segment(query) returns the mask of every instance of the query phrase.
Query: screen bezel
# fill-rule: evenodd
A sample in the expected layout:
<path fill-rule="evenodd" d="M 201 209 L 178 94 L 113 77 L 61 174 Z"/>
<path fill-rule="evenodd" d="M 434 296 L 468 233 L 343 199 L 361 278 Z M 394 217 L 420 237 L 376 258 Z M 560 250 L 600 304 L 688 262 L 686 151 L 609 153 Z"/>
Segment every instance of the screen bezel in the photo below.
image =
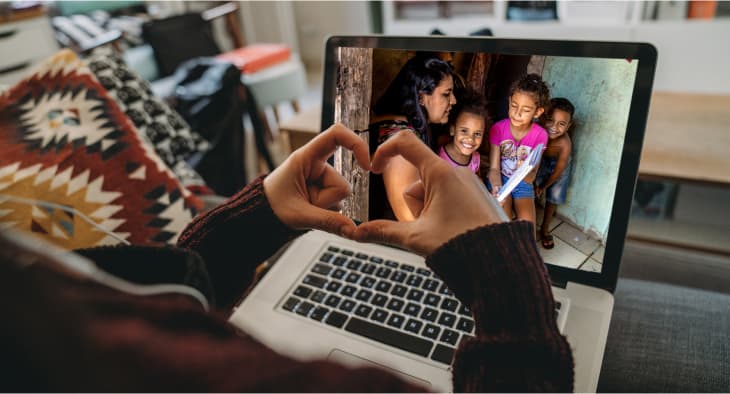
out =
<path fill-rule="evenodd" d="M 627 59 L 638 60 L 637 70 L 617 180 L 601 272 L 595 273 L 546 264 L 554 284 L 574 282 L 605 289 L 612 293 L 615 289 L 625 240 L 634 190 L 638 174 L 639 163 L 647 120 L 657 56 L 655 47 L 647 43 L 517 39 L 485 37 L 453 37 L 435 36 L 417 37 L 372 35 L 368 36 L 333 36 L 327 40 L 325 54 L 321 129 L 324 130 L 333 123 L 336 88 L 336 49 L 340 47 L 369 48 L 420 51 L 485 52 L 509 55 L 527 55 Z"/>

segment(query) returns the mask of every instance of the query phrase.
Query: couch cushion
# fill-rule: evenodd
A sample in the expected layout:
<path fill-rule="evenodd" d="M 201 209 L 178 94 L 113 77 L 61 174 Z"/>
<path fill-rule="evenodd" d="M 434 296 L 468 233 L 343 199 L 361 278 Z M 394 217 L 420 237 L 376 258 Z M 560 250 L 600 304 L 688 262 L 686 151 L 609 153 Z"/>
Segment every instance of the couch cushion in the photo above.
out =
<path fill-rule="evenodd" d="M 107 46 L 94 51 L 86 60 L 88 66 L 110 95 L 131 120 L 144 139 L 148 141 L 163 161 L 170 167 L 182 184 L 192 190 L 205 188 L 205 181 L 191 166 L 188 161 L 199 162 L 201 155 L 210 148 L 209 143 L 200 135 L 192 131 L 183 118 L 152 93 L 150 85 L 128 68 L 124 61 Z"/>
<path fill-rule="evenodd" d="M 730 295 L 634 279 L 620 279 L 615 295 L 615 303 L 598 388 L 601 392 L 730 392 Z"/>
<path fill-rule="evenodd" d="M 180 184 L 172 173 L 151 147 L 140 139 L 132 123 L 84 64 L 70 51 L 64 50 L 42 64 L 30 75 L 0 96 L 0 225 L 28 231 L 69 249 L 119 243 L 123 240 L 133 244 L 156 245 L 175 242 L 178 234 L 202 206 L 201 202 Z"/>

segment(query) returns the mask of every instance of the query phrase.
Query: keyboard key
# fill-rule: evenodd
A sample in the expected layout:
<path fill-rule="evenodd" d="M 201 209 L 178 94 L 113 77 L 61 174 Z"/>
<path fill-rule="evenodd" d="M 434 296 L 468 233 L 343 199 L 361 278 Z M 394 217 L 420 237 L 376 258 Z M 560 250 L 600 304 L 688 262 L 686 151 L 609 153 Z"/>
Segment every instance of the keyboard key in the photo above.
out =
<path fill-rule="evenodd" d="M 426 337 L 434 339 L 434 340 L 437 339 L 440 332 L 440 328 L 434 325 L 430 324 L 426 324 L 423 330 L 422 335 Z"/>
<path fill-rule="evenodd" d="M 360 290 L 359 290 L 356 296 L 356 299 L 363 302 L 368 302 L 372 296 L 372 292 L 368 290 L 362 289 Z"/>
<path fill-rule="evenodd" d="M 452 314 L 445 312 L 441 314 L 441 315 L 438 322 L 441 325 L 449 327 L 453 327 L 454 324 L 456 320 L 456 316 Z"/>
<path fill-rule="evenodd" d="M 424 302 L 424 304 L 432 306 L 437 307 L 441 299 L 441 297 L 437 295 L 432 293 L 428 293 L 425 298 L 423 302 Z"/>
<path fill-rule="evenodd" d="M 376 294 L 373 298 L 371 303 L 374 305 L 379 306 L 384 306 L 388 300 L 388 297 L 384 295 L 380 294 Z"/>
<path fill-rule="evenodd" d="M 405 280 L 407 276 L 403 271 L 397 270 L 395 271 L 394 271 L 390 278 L 393 281 L 399 283 L 403 283 Z"/>
<path fill-rule="evenodd" d="M 343 266 L 344 264 L 347 260 L 348 259 L 342 256 L 338 256 L 333 260 L 332 264 L 336 266 Z"/>
<path fill-rule="evenodd" d="M 404 305 L 404 301 L 401 300 L 396 298 L 392 298 L 388 303 L 387 308 L 391 310 L 400 312 Z"/>
<path fill-rule="evenodd" d="M 332 311 L 328 316 L 325 322 L 330 325 L 340 328 L 344 325 L 347 319 L 347 315 L 341 313 L 336 311 Z"/>
<path fill-rule="evenodd" d="M 328 294 L 322 291 L 318 290 L 314 292 L 310 299 L 315 302 L 320 303 L 324 300 L 327 295 Z"/>
<path fill-rule="evenodd" d="M 326 276 L 332 271 L 332 267 L 324 264 L 319 263 L 314 266 L 311 270 L 313 272 L 321 275 Z"/>
<path fill-rule="evenodd" d="M 417 316 L 421 309 L 421 306 L 413 303 L 408 303 L 405 308 L 403 312 L 408 315 Z"/>
<path fill-rule="evenodd" d="M 283 304 L 282 308 L 288 311 L 293 311 L 294 309 L 300 301 L 298 298 L 294 297 L 289 297 L 285 303 Z"/>
<path fill-rule="evenodd" d="M 379 257 L 373 256 L 371 256 L 369 260 L 377 264 L 381 264 L 383 263 L 383 259 Z"/>
<path fill-rule="evenodd" d="M 400 297 L 404 297 L 407 291 L 407 287 L 398 284 L 394 286 L 392 291 L 391 292 L 392 295 Z"/>
<path fill-rule="evenodd" d="M 352 283 L 356 283 L 360 278 L 361 277 L 360 274 L 352 272 L 348 274 L 345 280 L 348 282 Z"/>
<path fill-rule="evenodd" d="M 305 301 L 305 302 L 300 303 L 296 309 L 295 308 L 295 313 L 305 316 L 309 314 L 310 311 L 314 308 L 314 304 Z"/>
<path fill-rule="evenodd" d="M 311 293 L 312 293 L 312 289 L 309 288 L 305 286 L 300 286 L 296 287 L 298 288 L 292 293 L 295 295 L 302 298 L 308 298 Z"/>
<path fill-rule="evenodd" d="M 374 278 L 367 276 L 363 278 L 360 283 L 360 286 L 366 288 L 372 288 L 375 284 L 376 280 Z"/>
<path fill-rule="evenodd" d="M 328 249 L 328 251 L 334 252 L 336 253 L 340 251 L 340 249 L 334 246 L 330 246 L 326 249 Z"/>
<path fill-rule="evenodd" d="M 442 285 L 439 292 L 442 294 L 449 296 L 453 295 L 453 294 L 446 284 L 447 283 L 442 283 Z"/>
<path fill-rule="evenodd" d="M 388 278 L 392 271 L 391 269 L 383 266 L 380 266 L 376 272 L 376 276 L 380 277 L 381 278 Z"/>
<path fill-rule="evenodd" d="M 325 253 L 320 257 L 319 261 L 327 263 L 331 261 L 334 256 L 333 254 L 329 253 Z"/>
<path fill-rule="evenodd" d="M 387 318 L 389 313 L 386 311 L 382 309 L 375 309 L 370 319 L 379 322 L 384 322 Z"/>
<path fill-rule="evenodd" d="M 344 249 L 340 251 L 342 254 L 349 257 L 353 256 L 354 252 L 350 250 Z"/>
<path fill-rule="evenodd" d="M 466 316 L 471 316 L 471 311 L 466 305 L 462 304 L 459 310 L 459 314 Z"/>
<path fill-rule="evenodd" d="M 408 276 L 406 283 L 406 284 L 413 287 L 417 287 L 420 286 L 423 281 L 423 278 L 418 275 L 412 274 Z"/>
<path fill-rule="evenodd" d="M 458 307 L 459 303 L 456 299 L 450 298 L 444 298 L 442 303 L 441 306 L 442 309 L 447 310 L 452 312 L 456 311 L 457 307 Z"/>
<path fill-rule="evenodd" d="M 426 307 L 423 311 L 421 315 L 421 319 L 427 320 L 433 322 L 435 321 L 438 315 L 438 311 L 434 309 Z"/>
<path fill-rule="evenodd" d="M 560 310 L 562 305 L 560 301 L 555 301 L 555 308 L 556 310 Z"/>
<path fill-rule="evenodd" d="M 373 308 L 369 306 L 364 304 L 360 304 L 355 311 L 355 314 L 364 318 L 367 318 L 370 314 L 372 312 Z"/>
<path fill-rule="evenodd" d="M 444 342 L 452 345 L 456 345 L 459 336 L 458 332 L 447 329 L 444 329 L 440 339 L 441 342 Z"/>
<path fill-rule="evenodd" d="M 349 285 L 347 285 L 342 289 L 341 294 L 344 296 L 348 297 L 352 297 L 355 293 L 357 289 L 353 286 Z"/>
<path fill-rule="evenodd" d="M 465 334 L 463 334 L 461 339 L 460 344 L 468 340 L 474 339 L 474 336 Z"/>
<path fill-rule="evenodd" d="M 325 303 L 327 305 L 334 308 L 340 303 L 341 299 L 339 296 L 332 294 L 326 298 Z"/>
<path fill-rule="evenodd" d="M 356 259 L 350 259 L 348 263 L 347 264 L 347 268 L 351 269 L 352 270 L 357 270 L 362 264 L 362 262 L 360 260 Z"/>
<path fill-rule="evenodd" d="M 337 281 L 331 281 L 327 284 L 326 288 L 328 291 L 333 292 L 337 292 L 340 288 L 342 285 L 342 283 Z"/>
<path fill-rule="evenodd" d="M 400 269 L 401 269 L 408 272 L 414 272 L 415 268 L 414 266 L 406 264 L 401 264 Z"/>
<path fill-rule="evenodd" d="M 406 331 L 409 331 L 414 333 L 417 334 L 419 333 L 423 325 L 423 323 L 417 320 L 411 319 L 409 319 L 404 327 Z"/>
<path fill-rule="evenodd" d="M 431 279 L 426 279 L 423 285 L 423 289 L 426 290 L 433 292 L 436 292 L 440 284 L 441 283 L 437 280 Z"/>
<path fill-rule="evenodd" d="M 302 282 L 305 284 L 315 287 L 319 288 L 323 288 L 327 281 L 325 279 L 318 276 L 312 275 L 308 275 L 306 276 L 305 276 Z"/>
<path fill-rule="evenodd" d="M 405 320 L 405 318 L 401 315 L 397 314 L 393 313 L 395 314 L 391 314 L 390 318 L 388 320 L 387 324 L 390 326 L 397 328 L 401 328 Z"/>
<path fill-rule="evenodd" d="M 332 273 L 331 277 L 335 279 L 341 279 L 346 275 L 347 271 L 338 268 Z"/>
<path fill-rule="evenodd" d="M 445 346 L 439 343 L 434 350 L 433 354 L 431 355 L 431 359 L 449 365 L 451 365 L 452 360 L 455 349 L 451 347 Z"/>
<path fill-rule="evenodd" d="M 313 320 L 321 321 L 324 317 L 329 311 L 328 309 L 320 306 L 313 310 L 309 318 L 315 319 Z"/>
<path fill-rule="evenodd" d="M 433 347 L 433 343 L 427 340 L 408 334 L 396 331 L 389 328 L 373 324 L 367 321 L 354 317 L 350 319 L 345 329 L 346 330 L 376 341 L 398 348 L 405 351 L 427 357 Z"/>
<path fill-rule="evenodd" d="M 416 271 L 416 273 L 421 274 L 419 275 L 427 276 L 427 277 L 431 275 L 431 271 L 427 269 L 421 268 L 417 268 Z"/>
<path fill-rule="evenodd" d="M 360 270 L 360 272 L 364 273 L 369 275 L 374 273 L 377 267 L 376 265 L 368 263 L 365 263 Z"/>
<path fill-rule="evenodd" d="M 425 293 L 421 290 L 417 289 L 414 288 L 409 291 L 407 297 L 408 301 L 409 300 L 415 301 L 419 303 Z"/>
<path fill-rule="evenodd" d="M 396 262 L 391 260 L 387 260 L 386 262 L 385 260 L 385 265 L 392 268 L 398 268 L 399 264 Z"/>
<path fill-rule="evenodd" d="M 392 285 L 391 283 L 383 280 L 381 280 L 377 283 L 376 290 L 386 293 L 389 291 Z"/>
<path fill-rule="evenodd" d="M 347 299 L 343 301 L 339 309 L 345 312 L 351 312 L 354 308 L 356 304 L 354 301 Z"/>
<path fill-rule="evenodd" d="M 358 259 L 367 260 L 369 256 L 366 254 L 362 253 L 358 253 L 354 256 L 358 258 Z"/>
<path fill-rule="evenodd" d="M 459 322 L 457 324 L 456 328 L 469 334 L 474 327 L 474 321 L 468 318 L 460 318 Z"/>

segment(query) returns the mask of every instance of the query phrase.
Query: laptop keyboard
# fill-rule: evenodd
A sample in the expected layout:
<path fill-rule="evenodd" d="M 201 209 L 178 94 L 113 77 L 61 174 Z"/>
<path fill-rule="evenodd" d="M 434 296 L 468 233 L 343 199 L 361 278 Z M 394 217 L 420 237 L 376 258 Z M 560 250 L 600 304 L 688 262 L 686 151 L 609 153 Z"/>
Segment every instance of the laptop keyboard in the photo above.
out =
<path fill-rule="evenodd" d="M 330 245 L 310 266 L 308 270 L 289 294 L 285 296 L 281 308 L 287 311 L 433 360 L 450 366 L 455 349 L 460 342 L 474 335 L 474 322 L 469 308 L 461 304 L 445 284 L 427 269 Z"/>
<path fill-rule="evenodd" d="M 310 267 L 308 271 L 285 299 L 282 309 L 361 336 L 446 364 L 450 364 L 455 348 L 460 341 L 474 335 L 474 322 L 468 308 L 460 303 L 444 283 L 433 275 L 430 270 L 333 246 L 329 246 Z"/>

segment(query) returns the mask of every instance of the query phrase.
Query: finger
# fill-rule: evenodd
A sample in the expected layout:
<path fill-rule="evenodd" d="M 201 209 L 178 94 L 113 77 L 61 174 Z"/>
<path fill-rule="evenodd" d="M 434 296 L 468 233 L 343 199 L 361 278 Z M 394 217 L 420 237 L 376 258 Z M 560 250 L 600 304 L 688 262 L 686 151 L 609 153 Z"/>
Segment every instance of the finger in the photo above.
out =
<path fill-rule="evenodd" d="M 340 235 L 346 237 L 351 238 L 356 227 L 352 220 L 337 212 L 311 205 L 304 205 L 299 210 L 299 216 L 303 227 L 317 229 Z"/>
<path fill-rule="evenodd" d="M 302 148 L 303 152 L 313 160 L 323 161 L 330 157 L 339 145 L 353 152 L 358 163 L 363 169 L 368 170 L 370 169 L 368 146 L 366 142 L 356 134 L 341 124 L 335 124 L 324 132 L 320 134 Z"/>
<path fill-rule="evenodd" d="M 363 223 L 356 227 L 353 235 L 353 239 L 360 242 L 367 242 L 382 243 L 402 247 L 409 247 L 405 245 L 409 231 L 414 222 L 400 222 L 388 220 L 375 220 Z"/>
<path fill-rule="evenodd" d="M 432 161 L 440 160 L 413 132 L 407 131 L 402 131 L 379 146 L 373 157 L 371 168 L 372 172 L 381 173 L 390 158 L 399 155 L 403 156 L 405 159 L 416 167 L 422 176 L 426 164 Z"/>
<path fill-rule="evenodd" d="M 404 199 L 409 208 L 415 217 L 419 217 L 424 206 L 425 194 L 425 189 L 423 185 L 423 182 L 419 180 L 407 188 L 404 192 Z"/>
<path fill-rule="evenodd" d="M 330 207 L 344 198 L 351 194 L 351 188 L 347 181 L 331 166 L 326 165 L 320 177 L 315 180 L 316 184 L 308 185 L 308 194 L 310 198 L 310 202 L 314 205 L 324 208 Z"/>

